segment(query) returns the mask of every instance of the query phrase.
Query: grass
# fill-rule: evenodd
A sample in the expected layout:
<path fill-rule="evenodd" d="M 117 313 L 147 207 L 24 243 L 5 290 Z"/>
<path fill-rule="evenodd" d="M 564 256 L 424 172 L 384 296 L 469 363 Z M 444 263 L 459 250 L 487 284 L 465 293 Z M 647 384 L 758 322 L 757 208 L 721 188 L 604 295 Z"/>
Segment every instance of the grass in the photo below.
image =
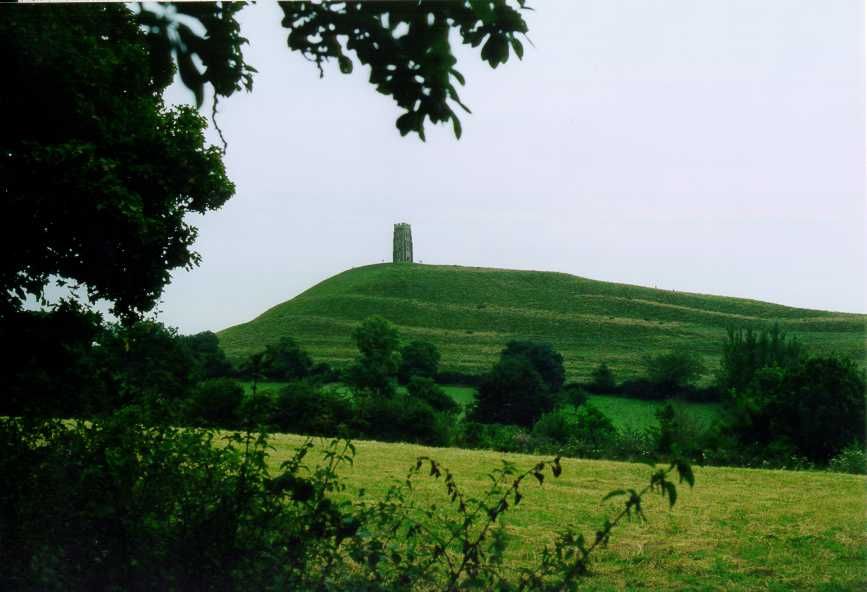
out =
<path fill-rule="evenodd" d="M 380 264 L 352 269 L 325 280 L 295 298 L 271 308 L 252 321 L 219 332 L 220 343 L 230 357 L 238 360 L 285 336 L 293 336 L 317 359 L 340 365 L 348 364 L 357 354 L 350 337 L 353 327 L 369 315 L 381 315 L 397 325 L 404 341 L 419 339 L 434 343 L 442 354 L 441 369 L 478 373 L 490 368 L 506 342 L 515 339 L 531 339 L 549 342 L 564 355 L 569 380 L 585 380 L 596 365 L 605 360 L 621 380 L 639 375 L 643 356 L 685 346 L 701 355 L 709 368 L 716 368 L 727 326 L 760 327 L 776 322 L 816 353 L 835 351 L 864 363 L 865 316 L 794 308 L 751 300 L 668 291 L 597 281 L 559 273 L 444 266 Z"/>
<path fill-rule="evenodd" d="M 628 428 L 642 430 L 657 425 L 656 410 L 664 404 L 664 402 L 640 400 L 614 396 L 600 395 L 589 395 L 588 401 L 612 420 L 615 426 L 619 429 Z M 720 405 L 715 403 L 676 402 L 675 404 L 681 407 L 685 413 L 698 423 L 708 426 L 718 418 L 720 413 Z"/>
<path fill-rule="evenodd" d="M 608 550 L 601 550 L 593 563 L 594 578 L 588 583 L 593 590 L 867 590 L 867 522 L 864 511 L 865 477 L 818 472 L 796 472 L 709 467 L 696 467 L 696 489 L 680 487 L 677 505 L 670 511 L 662 499 L 655 496 L 646 501 L 647 525 L 633 521 L 615 529 Z M 571 524 L 590 537 L 605 516 L 619 510 L 616 502 L 601 503 L 601 497 L 614 488 L 643 486 L 649 474 L 648 466 L 617 462 L 565 459 L 561 479 L 547 479 L 542 488 L 531 483 L 519 508 L 506 516 L 506 528 L 511 544 L 506 559 L 511 566 L 530 566 L 557 530 Z M 505 458 L 527 468 L 542 457 L 359 441 L 354 465 L 343 470 L 351 492 L 363 487 L 369 497 L 382 495 L 389 486 L 404 477 L 418 455 L 430 455 L 452 470 L 461 488 L 478 495 L 487 484 L 486 474 Z M 293 448 L 304 441 L 302 436 L 275 435 L 272 443 L 276 448 L 270 460 L 274 467 L 290 456 Z M 444 505 L 443 483 L 425 479 L 417 484 L 415 495 Z"/>

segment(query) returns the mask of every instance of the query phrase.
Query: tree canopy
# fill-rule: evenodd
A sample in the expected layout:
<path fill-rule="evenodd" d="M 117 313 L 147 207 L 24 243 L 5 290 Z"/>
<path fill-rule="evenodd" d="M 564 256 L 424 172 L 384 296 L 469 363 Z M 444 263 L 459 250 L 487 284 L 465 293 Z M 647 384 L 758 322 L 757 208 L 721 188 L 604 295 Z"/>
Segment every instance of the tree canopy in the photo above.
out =
<path fill-rule="evenodd" d="M 141 3 L 136 7 L 120 4 L 89 4 L 4 7 L 0 25 L 0 50 L 7 60 L 0 100 L 0 190 L 3 212 L 0 222 L 0 245 L 6 255 L 0 265 L 0 318 L 18 310 L 29 295 L 40 297 L 52 281 L 84 287 L 90 300 L 107 299 L 120 317 L 131 318 L 153 309 L 173 269 L 194 267 L 200 258 L 192 249 L 197 233 L 184 216 L 218 209 L 235 192 L 223 166 L 221 150 L 204 142 L 205 120 L 191 107 L 166 108 L 161 97 L 177 71 L 201 107 L 208 87 L 217 99 L 252 87 L 255 68 L 245 62 L 242 47 L 247 43 L 236 16 L 245 3 Z M 371 67 L 370 82 L 405 111 L 396 122 L 401 134 L 414 132 L 424 139 L 424 122 L 451 122 L 458 137 L 462 128 L 454 109 L 464 108 L 454 84 L 465 84 L 451 48 L 454 41 L 481 48 L 481 57 L 493 67 L 506 62 L 511 51 L 520 57 L 524 49 L 518 37 L 528 30 L 520 13 L 524 0 L 422 2 L 294 2 L 281 4 L 289 49 L 300 53 L 323 71 L 332 58 L 346 75 L 353 70 L 353 59 Z"/>
<path fill-rule="evenodd" d="M 144 35 L 125 5 L 88 5 L 17 8 L 5 7 L 0 24 L 0 53 L 8 58 L 0 104 L 0 192 L 3 198 L 3 214 L 0 218 L 0 246 L 5 254 L 0 265 L 0 315 L 18 309 L 28 294 L 39 295 L 54 277 L 85 285 L 90 298 L 111 300 L 117 315 L 126 316 L 152 309 L 170 277 L 170 269 L 195 265 L 199 258 L 192 250 L 197 230 L 183 219 L 190 212 L 204 213 L 220 207 L 235 192 L 223 166 L 220 149 L 204 144 L 205 120 L 190 107 L 167 109 L 160 96 L 172 77 L 171 64 L 156 64 L 148 53 Z"/>

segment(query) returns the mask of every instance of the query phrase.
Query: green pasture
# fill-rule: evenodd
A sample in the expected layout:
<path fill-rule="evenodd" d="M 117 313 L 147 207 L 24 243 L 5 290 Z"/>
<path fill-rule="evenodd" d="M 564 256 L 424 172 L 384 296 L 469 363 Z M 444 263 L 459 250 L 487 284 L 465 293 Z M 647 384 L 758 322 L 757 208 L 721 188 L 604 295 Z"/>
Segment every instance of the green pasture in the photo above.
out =
<path fill-rule="evenodd" d="M 695 467 L 696 488 L 679 487 L 679 500 L 672 510 L 656 495 L 646 502 L 647 523 L 631 522 L 615 529 L 609 547 L 596 554 L 587 590 L 754 590 L 777 591 L 799 590 L 834 591 L 867 589 L 867 518 L 864 511 L 866 478 L 858 476 L 818 472 L 796 472 L 705 467 Z M 618 502 L 600 502 L 607 491 L 625 487 L 641 487 L 646 483 L 650 468 L 644 465 L 617 462 L 565 459 L 560 479 L 547 478 L 543 486 L 529 485 L 520 506 L 506 515 L 505 526 L 511 544 L 506 559 L 512 567 L 531 565 L 559 529 L 571 524 L 590 538 L 603 519 L 619 511 Z M 540 457 L 522 455 L 358 441 L 354 466 L 343 467 L 350 497 L 361 487 L 369 500 L 382 495 L 389 486 L 403 479 L 418 455 L 431 456 L 453 471 L 460 487 L 470 494 L 479 494 L 488 483 L 486 474 L 505 458 L 521 467 L 531 467 Z M 272 443 L 277 448 L 269 460 L 275 468 L 305 439 L 299 435 L 275 435 Z M 428 502 L 447 503 L 443 484 L 426 477 L 416 484 L 415 495 Z"/>
<path fill-rule="evenodd" d="M 686 347 L 702 356 L 709 370 L 716 368 L 727 327 L 763 327 L 775 322 L 814 352 L 836 352 L 864 363 L 865 315 L 801 309 L 752 300 L 686 293 L 596 281 L 560 273 L 445 266 L 380 264 L 352 269 L 327 279 L 294 298 L 268 310 L 249 322 L 226 329 L 217 334 L 228 356 L 237 361 L 286 335 L 294 338 L 318 360 L 344 366 L 357 355 L 350 331 L 369 315 L 381 315 L 396 325 L 404 342 L 418 339 L 435 343 L 442 355 L 441 369 L 478 373 L 489 369 L 508 340 L 527 339 L 548 342 L 564 355 L 568 380 L 586 380 L 594 367 L 604 360 L 621 380 L 641 374 L 643 356 Z"/>

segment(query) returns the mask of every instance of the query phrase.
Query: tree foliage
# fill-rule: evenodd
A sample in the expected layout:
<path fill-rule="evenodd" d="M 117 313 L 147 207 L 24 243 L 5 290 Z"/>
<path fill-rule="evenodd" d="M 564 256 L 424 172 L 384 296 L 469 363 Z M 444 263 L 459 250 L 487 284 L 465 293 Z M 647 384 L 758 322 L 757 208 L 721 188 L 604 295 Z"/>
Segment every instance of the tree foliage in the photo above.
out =
<path fill-rule="evenodd" d="M 750 384 L 757 371 L 766 367 L 793 368 L 799 364 L 804 355 L 803 347 L 794 337 L 790 338 L 780 329 L 779 325 L 775 324 L 770 328 L 756 332 L 751 329 L 736 329 L 730 328 L 727 332 L 727 338 L 723 345 L 722 357 L 717 378 L 718 385 L 724 390 L 734 389 L 743 390 Z"/>
<path fill-rule="evenodd" d="M 507 62 L 511 53 L 521 59 L 524 49 L 520 37 L 526 35 L 528 29 L 520 11 L 527 8 L 524 0 L 468 0 L 457 2 L 399 0 L 395 1 L 309 2 L 282 2 L 282 26 L 288 30 L 287 46 L 316 65 L 323 76 L 326 62 L 335 60 L 342 74 L 353 73 L 355 61 L 370 68 L 369 82 L 381 93 L 392 98 L 404 113 L 395 122 L 402 136 L 414 131 L 423 141 L 425 120 L 435 123 L 451 122 L 456 137 L 460 137 L 463 130 L 456 110 L 471 111 L 460 99 L 457 87 L 465 84 L 452 48 L 453 41 L 480 48 L 480 57 L 493 68 Z M 254 69 L 244 61 L 242 47 L 248 41 L 242 37 L 235 15 L 244 4 L 177 3 L 173 12 L 140 4 L 139 20 L 148 27 L 148 40 L 154 61 L 164 67 L 176 61 L 184 83 L 193 90 L 200 106 L 204 98 L 205 85 L 211 84 L 218 96 L 229 96 L 237 90 L 251 88 Z M 190 19 L 199 22 L 207 33 L 200 35 L 183 22 Z M 201 60 L 204 68 L 196 68 L 195 59 Z"/>
<path fill-rule="evenodd" d="M 396 328 L 382 317 L 372 316 L 364 321 L 352 331 L 352 337 L 359 351 L 359 356 L 348 372 L 348 380 L 351 386 L 362 392 L 369 392 L 382 396 L 392 396 L 395 390 L 394 380 L 400 365 L 399 338 Z"/>
<path fill-rule="evenodd" d="M 565 369 L 563 363 L 563 356 L 549 344 L 530 341 L 509 341 L 501 354 L 501 360 L 510 357 L 525 357 L 541 377 L 550 393 L 557 393 L 565 382 Z"/>
<path fill-rule="evenodd" d="M 756 372 L 751 383 L 743 391 L 732 390 L 728 399 L 729 429 L 745 444 L 756 444 L 767 447 L 784 447 L 814 462 L 824 464 L 851 443 L 865 441 L 865 376 L 853 362 L 832 356 L 806 358 L 795 368 L 766 367 Z"/>
<path fill-rule="evenodd" d="M 401 361 L 398 373 L 398 377 L 401 384 L 407 384 L 413 376 L 423 377 L 432 379 L 436 377 L 441 356 L 438 350 L 434 344 L 422 341 L 413 341 L 400 349 Z"/>
<path fill-rule="evenodd" d="M 53 278 L 85 286 L 90 299 L 108 299 L 118 315 L 129 316 L 151 309 L 170 278 L 171 269 L 196 265 L 199 257 L 192 250 L 197 231 L 184 218 L 189 213 L 204 213 L 220 207 L 235 191 L 226 175 L 219 150 L 204 143 L 205 120 L 189 107 L 166 109 L 160 95 L 172 78 L 171 64 L 155 62 L 146 47 L 145 36 L 127 7 L 120 4 L 81 4 L 73 6 L 4 7 L 0 27 L 0 53 L 7 57 L 0 100 L 0 186 L 4 214 L 0 217 L 0 247 L 6 255 L 0 264 L 0 315 L 17 310 L 28 294 L 39 295 Z"/>
<path fill-rule="evenodd" d="M 644 357 L 643 363 L 648 380 L 654 385 L 674 392 L 692 384 L 705 373 L 705 366 L 701 358 L 697 353 L 686 350 L 676 350 L 665 353 Z"/>
<path fill-rule="evenodd" d="M 314 364 L 310 355 L 291 337 L 283 337 L 276 343 L 267 345 L 265 349 L 265 360 L 264 377 L 274 380 L 297 380 L 307 377 L 312 371 Z"/>
<path fill-rule="evenodd" d="M 553 409 L 554 400 L 540 374 L 525 356 L 504 356 L 482 380 L 477 391 L 476 401 L 469 415 L 471 420 L 486 423 L 500 423 L 530 426 L 544 413 Z"/>

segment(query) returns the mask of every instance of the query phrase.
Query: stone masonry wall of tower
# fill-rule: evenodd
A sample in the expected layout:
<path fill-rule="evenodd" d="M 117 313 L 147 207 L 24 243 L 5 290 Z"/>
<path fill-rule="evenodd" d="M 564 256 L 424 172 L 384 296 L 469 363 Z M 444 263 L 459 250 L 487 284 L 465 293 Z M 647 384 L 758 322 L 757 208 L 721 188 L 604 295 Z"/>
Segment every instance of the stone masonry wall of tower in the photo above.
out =
<path fill-rule="evenodd" d="M 393 250 L 393 263 L 413 263 L 413 248 L 411 230 L 410 224 L 404 223 L 398 223 L 394 225 Z"/>

